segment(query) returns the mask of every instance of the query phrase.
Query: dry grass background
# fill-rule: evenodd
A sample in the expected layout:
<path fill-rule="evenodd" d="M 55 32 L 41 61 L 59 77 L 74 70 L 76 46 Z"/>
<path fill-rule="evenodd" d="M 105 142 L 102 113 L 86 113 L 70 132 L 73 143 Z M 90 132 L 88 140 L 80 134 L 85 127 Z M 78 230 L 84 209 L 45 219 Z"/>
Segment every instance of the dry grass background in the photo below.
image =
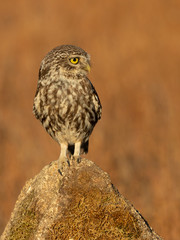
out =
<path fill-rule="evenodd" d="M 92 71 L 89 76 L 99 94 L 103 107 L 103 114 L 102 119 L 95 128 L 90 141 L 90 151 L 87 157 L 92 160 L 104 170 L 110 174 L 112 180 L 121 193 L 128 198 L 141 213 L 155 230 L 166 239 L 173 240 L 178 240 L 180 232 L 180 115 L 179 107 L 180 95 L 180 6 L 179 0 L 166 1 L 162 0 L 143 1 L 139 0 L 90 1 L 86 0 L 68 1 L 57 0 L 51 1 L 34 0 L 28 1 L 19 0 L 15 1 L 1 1 L 0 6 L 0 136 L 0 233 L 4 229 L 19 193 L 26 180 L 34 176 L 49 162 L 58 158 L 60 147 L 52 140 L 32 114 L 32 105 L 37 83 L 37 79 L 40 62 L 46 53 L 54 47 L 61 44 L 73 44 L 82 47 L 91 54 L 92 62 Z"/>

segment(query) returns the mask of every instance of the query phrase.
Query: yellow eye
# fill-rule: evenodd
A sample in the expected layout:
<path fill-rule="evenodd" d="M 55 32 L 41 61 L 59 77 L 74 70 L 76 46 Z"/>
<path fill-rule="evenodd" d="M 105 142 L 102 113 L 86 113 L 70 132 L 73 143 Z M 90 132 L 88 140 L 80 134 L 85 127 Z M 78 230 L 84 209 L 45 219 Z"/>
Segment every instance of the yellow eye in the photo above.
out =
<path fill-rule="evenodd" d="M 70 58 L 70 62 L 73 64 L 77 64 L 79 62 L 79 58 L 77 57 L 73 57 L 75 58 Z"/>

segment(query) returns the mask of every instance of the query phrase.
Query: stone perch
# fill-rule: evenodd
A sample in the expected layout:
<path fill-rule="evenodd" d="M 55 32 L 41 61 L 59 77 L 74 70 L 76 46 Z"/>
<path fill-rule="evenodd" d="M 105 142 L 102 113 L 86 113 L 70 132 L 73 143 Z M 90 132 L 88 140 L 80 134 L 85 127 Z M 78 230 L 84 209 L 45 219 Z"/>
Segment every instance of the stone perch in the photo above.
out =
<path fill-rule="evenodd" d="M 75 160 L 69 168 L 68 165 L 62 177 L 58 172 L 57 160 L 44 167 L 38 175 L 28 181 L 22 190 L 15 205 L 14 211 L 12 212 L 11 217 L 1 237 L 1 240 L 19 240 L 25 239 L 38 240 L 45 239 L 49 240 L 53 239 L 82 240 L 108 240 L 119 239 L 123 240 L 138 239 L 146 240 L 153 239 L 162 239 L 153 231 L 145 220 L 137 210 L 132 206 L 130 202 L 123 197 L 113 185 L 107 173 L 102 170 L 92 162 L 86 159 L 82 159 L 81 163 L 77 164 Z"/>

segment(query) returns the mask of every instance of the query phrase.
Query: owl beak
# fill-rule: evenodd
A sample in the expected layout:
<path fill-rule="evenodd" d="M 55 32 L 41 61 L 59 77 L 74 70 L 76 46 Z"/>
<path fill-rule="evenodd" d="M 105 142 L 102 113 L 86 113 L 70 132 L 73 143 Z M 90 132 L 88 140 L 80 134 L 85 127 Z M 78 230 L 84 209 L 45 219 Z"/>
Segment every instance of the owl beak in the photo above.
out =
<path fill-rule="evenodd" d="M 86 69 L 88 72 L 89 73 L 91 69 L 90 64 L 89 66 L 89 62 L 88 64 L 87 62 Z"/>

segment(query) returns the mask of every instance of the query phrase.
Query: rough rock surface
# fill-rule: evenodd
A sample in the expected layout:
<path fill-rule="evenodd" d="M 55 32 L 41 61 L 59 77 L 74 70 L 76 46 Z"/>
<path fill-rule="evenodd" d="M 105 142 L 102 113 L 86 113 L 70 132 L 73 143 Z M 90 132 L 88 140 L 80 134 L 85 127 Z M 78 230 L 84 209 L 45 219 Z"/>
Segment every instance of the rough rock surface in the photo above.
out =
<path fill-rule="evenodd" d="M 60 176 L 57 170 L 57 161 L 52 162 L 48 166 L 44 167 L 40 173 L 32 179 L 27 182 L 21 192 L 16 203 L 14 210 L 1 238 L 2 240 L 29 239 L 67 239 L 71 240 L 86 239 L 105 239 L 109 240 L 116 239 L 161 239 L 150 227 L 140 214 L 114 187 L 107 173 L 102 170 L 92 162 L 86 159 L 82 159 L 81 163 L 77 164 L 75 160 L 71 162 L 71 167 L 67 167 L 64 172 L 63 176 Z"/>

